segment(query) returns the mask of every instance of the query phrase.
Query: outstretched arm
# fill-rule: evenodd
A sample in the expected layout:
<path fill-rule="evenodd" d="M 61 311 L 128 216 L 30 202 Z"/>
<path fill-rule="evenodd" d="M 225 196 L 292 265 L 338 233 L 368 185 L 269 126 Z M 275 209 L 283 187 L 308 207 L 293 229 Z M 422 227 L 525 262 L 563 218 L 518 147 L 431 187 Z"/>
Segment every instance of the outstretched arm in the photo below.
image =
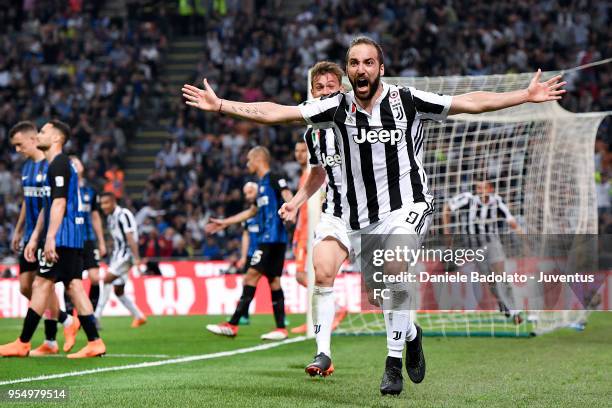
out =
<path fill-rule="evenodd" d="M 250 208 L 239 213 L 224 219 L 211 218 L 209 223 L 205 227 L 205 232 L 209 234 L 214 234 L 226 228 L 231 225 L 245 221 L 250 218 L 254 217 L 257 213 L 257 207 L 254 205 L 250 207 Z"/>
<path fill-rule="evenodd" d="M 452 99 L 449 115 L 464 113 L 479 113 L 498 110 L 522 104 L 527 102 L 538 103 L 561 99 L 566 90 L 562 89 L 566 82 L 558 82 L 562 79 L 560 74 L 544 82 L 540 82 L 541 74 L 541 70 L 538 69 L 527 89 L 501 93 L 478 91 L 455 96 Z"/>
<path fill-rule="evenodd" d="M 325 182 L 326 178 L 326 170 L 321 166 L 316 166 L 311 168 L 310 172 L 304 185 L 295 195 L 291 200 L 283 204 L 278 212 L 281 218 L 285 221 L 295 222 L 298 210 L 314 193 L 318 191 Z"/>
<path fill-rule="evenodd" d="M 196 107 L 202 110 L 221 113 L 226 113 L 236 117 L 264 124 L 277 124 L 291 122 L 305 123 L 304 119 L 298 107 L 282 105 L 270 102 L 263 102 L 245 103 L 227 100 L 218 98 L 208 83 L 206 78 L 203 80 L 204 90 L 191 85 L 185 84 L 182 89 L 183 97 L 187 100 L 186 104 Z"/>

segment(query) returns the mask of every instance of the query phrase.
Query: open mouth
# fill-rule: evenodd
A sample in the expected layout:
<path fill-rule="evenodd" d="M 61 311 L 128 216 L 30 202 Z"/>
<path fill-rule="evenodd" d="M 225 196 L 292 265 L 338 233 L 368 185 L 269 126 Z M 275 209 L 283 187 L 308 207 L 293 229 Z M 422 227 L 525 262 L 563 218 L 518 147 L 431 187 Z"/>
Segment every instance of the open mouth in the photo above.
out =
<path fill-rule="evenodd" d="M 369 84 L 367 80 L 368 79 L 362 78 L 359 79 L 358 78 L 356 82 L 357 88 L 364 88 L 368 86 Z"/>

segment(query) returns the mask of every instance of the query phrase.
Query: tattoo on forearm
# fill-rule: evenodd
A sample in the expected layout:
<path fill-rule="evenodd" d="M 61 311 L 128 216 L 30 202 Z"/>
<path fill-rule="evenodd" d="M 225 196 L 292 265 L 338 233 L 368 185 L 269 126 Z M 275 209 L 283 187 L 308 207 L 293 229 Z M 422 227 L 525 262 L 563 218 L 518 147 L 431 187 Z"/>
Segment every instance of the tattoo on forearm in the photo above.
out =
<path fill-rule="evenodd" d="M 231 106 L 232 110 L 237 114 L 244 114 L 265 115 L 265 113 L 261 111 L 258 107 L 254 106 Z"/>

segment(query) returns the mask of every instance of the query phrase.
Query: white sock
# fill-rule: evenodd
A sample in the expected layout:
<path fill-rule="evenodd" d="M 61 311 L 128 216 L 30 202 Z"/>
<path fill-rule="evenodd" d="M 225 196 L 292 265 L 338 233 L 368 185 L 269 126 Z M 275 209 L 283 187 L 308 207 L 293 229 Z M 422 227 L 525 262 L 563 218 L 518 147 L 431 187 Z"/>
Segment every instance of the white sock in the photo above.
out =
<path fill-rule="evenodd" d="M 402 358 L 402 356 L 406 341 L 412 339 L 416 336 L 416 328 L 411 320 L 410 311 L 412 306 L 410 301 L 411 299 L 409 289 L 404 283 L 386 284 L 390 296 L 382 299 L 382 307 L 385 318 L 385 322 L 387 337 L 388 356 L 398 358 Z"/>
<path fill-rule="evenodd" d="M 406 341 L 409 342 L 415 339 L 417 335 L 417 331 L 416 326 L 412 320 L 409 320 L 407 333 L 406 336 Z"/>
<path fill-rule="evenodd" d="M 388 357 L 402 358 L 404 348 L 407 335 L 411 325 L 414 327 L 414 324 L 411 322 L 409 312 L 399 311 L 383 311 L 387 315 L 385 319 L 387 336 Z"/>
<path fill-rule="evenodd" d="M 45 344 L 52 348 L 57 346 L 57 341 L 53 340 L 44 340 Z"/>
<path fill-rule="evenodd" d="M 132 301 L 133 300 L 129 299 L 125 294 L 123 295 L 118 297 L 118 298 L 121 302 L 130 312 L 135 318 L 143 318 L 144 316 L 142 313 Z"/>
<path fill-rule="evenodd" d="M 317 354 L 323 353 L 331 358 L 331 336 L 332 326 L 335 315 L 335 300 L 333 287 L 326 287 L 314 286 L 313 291 L 312 303 L 313 313 L 313 320 L 315 335 L 317 346 Z"/>
<path fill-rule="evenodd" d="M 111 284 L 104 284 L 98 303 L 97 307 L 95 311 L 94 315 L 96 319 L 100 319 L 101 316 L 103 312 L 104 308 L 110 297 L 112 286 Z"/>
<path fill-rule="evenodd" d="M 67 328 L 69 327 L 73 324 L 74 320 L 74 319 L 71 315 L 67 315 L 67 317 L 62 324 L 65 327 L 63 328 Z"/>

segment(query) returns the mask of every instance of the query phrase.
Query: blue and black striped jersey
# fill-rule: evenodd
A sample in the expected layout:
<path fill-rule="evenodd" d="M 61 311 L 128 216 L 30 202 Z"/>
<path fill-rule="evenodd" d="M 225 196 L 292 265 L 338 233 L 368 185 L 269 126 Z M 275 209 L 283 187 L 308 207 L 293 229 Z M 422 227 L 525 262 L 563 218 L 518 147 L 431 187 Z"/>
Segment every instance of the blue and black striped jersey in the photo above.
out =
<path fill-rule="evenodd" d="M 60 152 L 49 165 L 47 175 L 45 179 L 45 230 L 49 228 L 51 206 L 54 199 L 59 198 L 66 198 L 66 209 L 60 227 L 57 232 L 56 237 L 56 247 L 82 248 L 84 240 L 84 220 L 82 214 L 82 207 L 80 197 L 78 178 L 76 171 L 69 158 L 66 154 Z"/>
<path fill-rule="evenodd" d="M 25 223 L 24 244 L 27 244 L 35 227 L 39 214 L 43 207 L 44 185 L 44 181 L 47 171 L 48 164 L 44 159 L 38 162 L 28 159 L 24 164 L 22 170 L 22 181 L 24 200 L 26 212 L 25 215 Z"/>
<path fill-rule="evenodd" d="M 286 180 L 279 176 L 268 173 L 261 178 L 258 184 L 258 193 L 256 201 L 258 211 L 256 215 L 260 229 L 259 243 L 288 243 L 288 235 L 285 227 L 278 213 L 279 210 L 283 203 L 281 192 L 288 188 Z"/>
<path fill-rule="evenodd" d="M 98 196 L 96 192 L 92 187 L 85 184 L 85 185 L 80 186 L 80 194 L 82 205 L 84 222 L 85 234 L 85 240 L 94 241 L 96 240 L 95 232 L 93 228 L 91 215 L 93 211 L 98 211 Z"/>

